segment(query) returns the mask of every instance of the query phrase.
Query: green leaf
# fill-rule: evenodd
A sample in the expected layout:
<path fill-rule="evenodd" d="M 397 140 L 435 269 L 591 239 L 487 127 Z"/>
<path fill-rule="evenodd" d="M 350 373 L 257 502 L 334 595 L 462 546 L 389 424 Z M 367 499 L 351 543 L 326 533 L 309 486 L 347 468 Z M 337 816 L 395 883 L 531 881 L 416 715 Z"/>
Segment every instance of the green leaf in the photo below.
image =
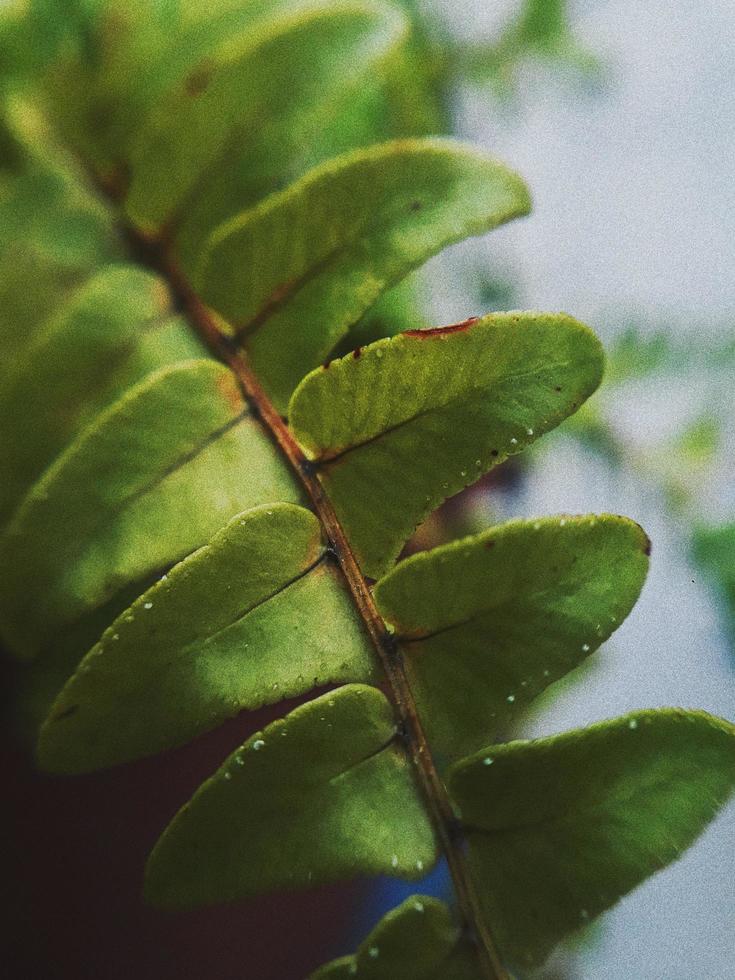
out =
<path fill-rule="evenodd" d="M 376 678 L 372 649 L 360 625 L 340 571 L 326 559 L 318 519 L 310 512 L 290 504 L 273 504 L 250 510 L 234 518 L 210 543 L 179 564 L 141 597 L 109 627 L 58 697 L 41 732 L 38 755 L 42 767 L 56 772 L 79 772 L 117 764 L 182 743 L 242 711 L 301 694 L 318 685 L 348 681 L 368 681 Z"/>
<path fill-rule="evenodd" d="M 231 323 L 272 399 L 282 412 L 299 380 L 328 356 L 338 342 L 386 290 L 449 244 L 484 232 L 529 211 L 529 195 L 521 179 L 497 162 L 459 143 L 436 140 L 403 140 L 347 154 L 313 170 L 289 188 L 222 226 L 213 236 L 196 280 L 204 299 Z"/>
<path fill-rule="evenodd" d="M 397 740 L 391 709 L 385 697 L 375 688 L 351 685 L 317 698 L 252 736 L 201 788 L 170 824 L 150 856 L 144 895 L 155 905 L 178 908 L 232 900 L 270 890 L 302 887 L 361 874 L 392 874 L 411 879 L 421 877 L 437 856 L 436 843 L 406 757 Z"/>
<path fill-rule="evenodd" d="M 34 14 L 27 24 L 28 46 L 36 49 L 38 35 L 46 35 L 45 51 L 34 73 L 34 81 L 43 83 L 39 95 L 58 132 L 105 181 L 114 182 L 127 158 L 131 137 L 136 131 L 172 67 L 170 55 L 178 40 L 185 56 L 190 48 L 181 38 L 178 21 L 178 0 L 128 0 L 123 4 L 113 4 L 106 0 L 65 0 L 65 12 L 60 16 L 58 0 L 36 0 Z"/>
<path fill-rule="evenodd" d="M 733 625 L 735 625 L 735 523 L 712 527 L 700 527 L 695 532 L 693 540 L 694 557 L 720 592 Z"/>
<path fill-rule="evenodd" d="M 419 36 L 419 21 L 409 9 L 410 32 L 380 63 L 377 70 L 371 69 L 349 93 L 349 97 L 322 129 L 316 146 L 309 155 L 311 165 L 361 146 L 365 147 L 392 139 L 436 135 L 452 130 L 445 90 L 437 82 L 431 55 Z"/>
<path fill-rule="evenodd" d="M 735 726 L 701 712 L 666 709 L 640 712 L 554 737 L 492 747 L 458 764 L 450 775 L 450 789 L 466 826 L 474 875 L 487 919 L 505 958 L 515 967 L 540 964 L 560 939 L 606 910 L 646 878 L 679 857 L 707 825 L 735 788 Z"/>
<path fill-rule="evenodd" d="M 448 761 L 475 750 L 494 738 L 544 689 L 584 661 L 626 618 L 639 596 L 648 568 L 649 540 L 637 524 L 623 518 L 607 515 L 512 522 L 407 559 L 376 585 L 375 596 L 381 613 L 395 630 L 409 665 L 412 686 L 433 750 Z"/>
<path fill-rule="evenodd" d="M 85 655 L 112 621 L 137 597 L 145 586 L 137 582 L 116 595 L 111 602 L 92 611 L 67 628 L 60 630 L 42 656 L 21 665 L 16 665 L 14 691 L 11 705 L 10 718 L 12 729 L 30 753 L 34 752 L 39 736 L 39 731 L 54 701 Z"/>
<path fill-rule="evenodd" d="M 384 52 L 404 29 L 403 17 L 391 6 L 358 0 L 342 0 L 284 12 L 225 40 L 155 107 L 141 131 L 131 161 L 132 179 L 126 203 L 127 215 L 147 234 L 155 233 L 179 212 L 198 181 L 205 176 L 210 166 L 232 147 L 252 137 L 266 119 L 268 125 L 280 115 L 285 116 L 283 130 L 288 133 L 288 120 L 298 120 L 301 110 L 309 112 L 312 102 L 325 99 L 325 92 L 343 87 L 355 65 Z"/>
<path fill-rule="evenodd" d="M 517 15 L 497 39 L 462 45 L 455 52 L 460 72 L 472 81 L 493 83 L 498 94 L 507 97 L 510 93 L 515 75 L 520 65 L 530 57 L 540 57 L 569 65 L 584 75 L 593 75 L 599 72 L 600 64 L 596 56 L 578 42 L 572 29 L 567 0 L 524 0 Z"/>
<path fill-rule="evenodd" d="M 80 615 L 106 603 L 124 586 L 162 571 L 206 542 L 236 513 L 261 503 L 300 500 L 300 492 L 284 462 L 256 420 L 249 414 L 234 376 L 213 361 L 192 361 L 156 372 L 111 406 L 62 453 L 29 492 L 0 539 L 0 619 L 6 641 L 19 656 L 31 657 L 53 638 L 60 626 L 74 622 Z"/>
<path fill-rule="evenodd" d="M 275 86 L 265 94 L 271 103 L 268 114 L 227 146 L 227 151 L 212 162 L 187 197 L 186 208 L 181 209 L 177 218 L 173 247 L 181 268 L 190 276 L 196 276 L 203 245 L 220 225 L 256 204 L 268 195 L 282 189 L 331 156 L 401 134 L 405 136 L 405 129 L 387 133 L 370 118 L 361 102 L 366 90 L 382 83 L 394 64 L 403 60 L 406 22 L 392 10 L 388 13 L 381 7 L 383 20 L 375 19 L 375 28 L 362 39 L 344 33 L 324 51 L 328 70 L 319 84 L 295 84 L 293 57 L 295 52 L 290 48 L 288 64 L 291 77 L 286 85 Z M 310 56 L 302 68 L 312 74 L 320 70 L 320 65 Z M 436 131 L 433 127 L 417 135 Z"/>
<path fill-rule="evenodd" d="M 412 274 L 380 297 L 365 316 L 353 326 L 332 352 L 331 358 L 339 358 L 351 353 L 358 347 L 364 347 L 380 339 L 397 335 L 414 327 L 424 303 L 427 284 L 422 269 Z"/>
<path fill-rule="evenodd" d="M 163 282 L 133 266 L 112 266 L 100 272 L 77 291 L 57 315 L 31 341 L 0 380 L 0 469 L 8 476 L 0 488 L 0 519 L 5 515 L 49 463 L 96 414 L 144 376 L 170 363 L 204 355 L 204 350 L 183 321 L 164 320 L 169 297 Z"/>
<path fill-rule="evenodd" d="M 288 411 L 293 432 L 313 460 L 365 574 L 377 578 L 386 571 L 416 527 L 441 501 L 474 482 L 484 473 L 560 423 L 599 385 L 604 360 L 599 342 L 588 328 L 564 314 L 495 314 L 449 328 L 410 332 L 372 345 L 309 375 L 295 392 Z"/>
<path fill-rule="evenodd" d="M 178 30 L 172 30 L 174 17 L 163 9 L 169 0 L 159 0 L 156 24 L 152 24 L 149 0 L 143 0 L 144 30 L 134 31 L 128 38 L 127 50 L 111 65 L 109 56 L 103 59 L 109 126 L 106 142 L 111 154 L 125 170 L 131 158 L 144 154 L 151 135 L 156 138 L 156 121 L 170 131 L 171 121 L 166 115 L 166 107 L 190 112 L 191 98 L 198 99 L 214 80 L 215 72 L 230 71 L 242 80 L 232 65 L 233 58 L 250 56 L 254 63 L 246 70 L 256 73 L 256 59 L 263 74 L 254 79 L 263 110 L 255 117 L 255 88 L 249 90 L 233 123 L 232 137 L 222 146 L 219 156 L 211 159 L 201 180 L 187 194 L 187 208 L 177 216 L 186 226 L 185 237 L 191 238 L 194 229 L 211 228 L 243 207 L 253 186 L 260 187 L 265 177 L 263 170 L 270 163 L 270 181 L 277 177 L 276 159 L 289 154 L 278 143 L 278 134 L 288 144 L 294 144 L 300 128 L 303 135 L 347 81 L 345 68 L 349 64 L 354 72 L 350 86 L 390 42 L 391 28 L 400 32 L 402 25 L 392 11 L 371 9 L 375 29 L 356 39 L 347 31 L 333 39 L 330 49 L 323 52 L 329 59 L 329 73 L 312 58 L 319 43 L 309 50 L 298 33 L 316 13 L 317 6 L 328 16 L 330 4 L 308 0 L 256 0 L 202 4 L 197 0 L 185 0 L 177 5 Z M 283 31 L 294 30 L 286 59 L 282 56 Z M 303 64 L 293 62 L 303 47 L 312 56 Z M 256 125 L 242 126 L 246 106 Z M 310 83 L 315 70 L 322 72 L 321 87 Z M 366 5 L 352 4 L 353 11 L 365 13 Z M 182 237 L 182 226 L 177 224 L 177 241 Z M 100 84 L 95 85 L 95 97 L 100 98 Z M 291 73 L 284 84 L 283 72 Z M 271 80 L 270 92 L 263 82 Z M 174 127 L 178 139 L 183 131 Z"/>
<path fill-rule="evenodd" d="M 552 46 L 561 38 L 569 34 L 569 17 L 566 0 L 525 0 L 524 8 L 517 27 L 518 32 L 525 42 L 531 45 L 537 45 L 541 47 Z"/>
<path fill-rule="evenodd" d="M 2 372 L 6 371 L 17 354 L 64 300 L 71 289 L 76 288 L 94 268 L 114 258 L 116 251 L 109 215 L 71 177 L 47 160 L 29 161 L 19 175 L 9 180 L 4 193 L 0 193 L 0 336 L 4 357 Z"/>
<path fill-rule="evenodd" d="M 437 899 L 421 895 L 413 895 L 384 917 L 360 946 L 356 955 L 344 957 L 324 966 L 311 975 L 310 980 L 341 980 L 356 976 L 364 980 L 474 980 L 479 980 L 479 973 L 474 952 L 468 941 L 462 937 L 459 929 L 446 905 Z"/>

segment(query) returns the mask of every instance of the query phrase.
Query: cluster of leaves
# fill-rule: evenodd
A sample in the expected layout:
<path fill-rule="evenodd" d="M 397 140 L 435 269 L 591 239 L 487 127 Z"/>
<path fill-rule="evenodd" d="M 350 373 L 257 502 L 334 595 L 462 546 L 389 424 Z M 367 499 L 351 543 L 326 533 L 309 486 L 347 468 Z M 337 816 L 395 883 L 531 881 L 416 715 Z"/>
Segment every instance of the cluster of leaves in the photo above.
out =
<path fill-rule="evenodd" d="M 564 314 L 494 314 L 451 327 L 404 331 L 358 348 L 353 343 L 392 287 L 444 246 L 527 213 L 530 199 L 521 178 L 465 145 L 415 135 L 432 122 L 411 118 L 421 47 L 397 6 L 372 0 L 143 0 L 66 0 L 34 0 L 4 21 L 0 43 L 13 52 L 14 78 L 5 80 L 0 192 L 3 341 L 8 352 L 0 379 L 0 457 L 6 478 L 0 495 L 0 626 L 7 649 L 27 665 L 33 712 L 43 712 L 37 758 L 46 771 L 77 774 L 135 759 L 184 743 L 244 710 L 298 696 L 308 700 L 236 749 L 175 817 L 152 852 L 144 881 L 147 899 L 165 907 L 186 907 L 370 873 L 421 879 L 448 835 L 420 777 L 429 762 L 408 735 L 406 709 L 390 679 L 398 664 L 428 739 L 441 793 L 466 844 L 477 910 L 512 967 L 539 963 L 561 937 L 600 913 L 690 844 L 732 790 L 735 728 L 696 711 L 648 711 L 548 739 L 495 744 L 518 711 L 595 651 L 632 609 L 645 579 L 650 546 L 640 527 L 621 517 L 589 516 L 513 522 L 395 563 L 415 527 L 440 504 L 571 415 L 599 384 L 604 357 L 587 327 Z M 317 977 L 477 978 L 482 970 L 470 932 L 440 903 L 417 896 L 388 916 L 357 954 L 323 968 Z M 217 331 L 227 364 L 212 358 L 195 328 Z M 377 643 L 364 609 L 373 607 L 382 629 Z"/>

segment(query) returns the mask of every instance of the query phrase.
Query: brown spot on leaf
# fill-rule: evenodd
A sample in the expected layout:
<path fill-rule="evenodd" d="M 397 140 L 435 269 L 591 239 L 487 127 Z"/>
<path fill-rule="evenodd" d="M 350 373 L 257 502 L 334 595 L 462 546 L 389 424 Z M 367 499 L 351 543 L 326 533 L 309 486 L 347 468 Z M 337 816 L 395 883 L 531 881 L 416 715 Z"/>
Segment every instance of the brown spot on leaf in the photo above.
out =
<path fill-rule="evenodd" d="M 410 205 L 410 211 L 417 212 L 421 210 L 424 204 L 419 200 L 413 200 Z"/>
<path fill-rule="evenodd" d="M 494 540 L 490 540 L 486 542 L 485 541 L 484 547 L 489 550 L 495 546 L 495 542 Z"/>
<path fill-rule="evenodd" d="M 479 321 L 479 317 L 474 316 L 462 322 L 442 327 L 432 328 L 420 330 L 410 330 L 405 332 L 403 336 L 424 340 L 466 331 L 474 324 Z"/>
<path fill-rule="evenodd" d="M 204 61 L 189 73 L 184 82 L 184 87 L 187 95 L 192 98 L 197 98 L 205 92 L 211 82 L 214 71 L 214 64 L 209 61 Z"/>
<path fill-rule="evenodd" d="M 359 359 L 362 353 L 362 348 L 363 347 L 359 346 L 353 351 L 353 357 L 355 360 Z"/>
<path fill-rule="evenodd" d="M 650 557 L 652 550 L 652 544 L 650 539 L 645 535 L 645 542 L 643 548 L 643 553 L 648 557 Z"/>

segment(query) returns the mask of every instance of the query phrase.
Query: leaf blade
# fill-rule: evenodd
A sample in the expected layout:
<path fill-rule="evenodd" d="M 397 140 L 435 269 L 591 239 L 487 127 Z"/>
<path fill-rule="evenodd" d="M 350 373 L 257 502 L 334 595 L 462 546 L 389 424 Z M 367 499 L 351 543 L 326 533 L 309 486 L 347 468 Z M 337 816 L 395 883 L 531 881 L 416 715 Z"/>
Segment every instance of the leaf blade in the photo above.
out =
<path fill-rule="evenodd" d="M 261 16 L 215 47 L 156 105 L 140 135 L 131 161 L 132 179 L 125 206 L 129 218 L 148 235 L 156 232 L 178 215 L 188 196 L 210 168 L 232 146 L 251 140 L 265 118 L 271 122 L 280 115 L 294 122 L 293 100 L 307 112 L 311 103 L 325 100 L 333 84 L 344 85 L 345 66 L 370 58 L 395 43 L 395 34 L 404 30 L 404 20 L 394 7 L 352 0 L 340 0 L 336 3 L 288 4 L 280 11 L 260 10 Z"/>
<path fill-rule="evenodd" d="M 450 789 L 469 833 L 470 856 L 484 909 L 503 954 L 513 965 L 525 967 L 543 962 L 559 939 L 604 911 L 652 873 L 666 866 L 697 838 L 735 788 L 735 726 L 701 712 L 665 709 L 641 712 L 550 738 L 491 747 L 457 764 L 450 775 Z"/>
<path fill-rule="evenodd" d="M 416 879 L 436 858 L 436 844 L 404 753 L 395 744 L 395 727 L 388 701 L 374 688 L 350 685 L 316 699 L 251 737 L 197 792 L 166 830 L 149 858 L 145 890 L 146 900 L 158 906 L 181 908 L 226 901 L 282 887 L 303 888 L 319 882 L 339 880 L 359 874 L 394 874 Z M 385 819 L 375 828 L 374 807 L 381 810 Z"/>
<path fill-rule="evenodd" d="M 247 507 L 276 500 L 299 501 L 302 493 L 257 421 L 249 413 L 234 377 L 223 367 L 209 360 L 187 362 L 156 372 L 112 405 L 68 447 L 29 492 L 0 539 L 2 557 L 0 615 L 5 641 L 21 657 L 35 656 L 53 637 L 55 630 L 109 600 L 122 587 L 162 570 L 206 542 L 232 516 Z"/>
<path fill-rule="evenodd" d="M 319 522 L 311 512 L 290 504 L 268 504 L 236 516 L 211 542 L 177 565 L 114 621 L 60 693 L 41 730 L 37 755 L 41 767 L 54 772 L 87 772 L 146 756 L 183 743 L 243 711 L 302 694 L 315 686 L 348 681 L 370 682 L 380 673 L 338 571 L 327 563 Z M 322 624 L 318 633 L 312 628 L 315 620 Z"/>
<path fill-rule="evenodd" d="M 205 352 L 180 321 L 166 320 L 168 297 L 162 282 L 136 267 L 120 265 L 104 268 L 79 288 L 53 319 L 36 335 L 0 381 L 0 467 L 9 475 L 0 489 L 0 513 L 7 514 L 29 486 L 73 438 L 101 411 L 149 373 L 178 361 L 204 356 Z"/>
<path fill-rule="evenodd" d="M 444 499 L 476 481 L 483 474 L 561 422 L 599 385 L 604 355 L 598 340 L 588 328 L 564 314 L 495 314 L 449 328 L 411 332 L 368 346 L 357 357 L 349 356 L 309 375 L 294 393 L 288 412 L 293 433 L 315 464 L 365 574 L 376 579 L 385 573 L 416 526 Z"/>
<path fill-rule="evenodd" d="M 422 895 L 414 895 L 386 914 L 361 944 L 357 953 L 325 965 L 311 975 L 310 980 L 337 980 L 357 975 L 366 980 L 429 980 L 480 980 L 474 953 L 469 943 L 463 938 L 446 905 L 437 899 Z"/>
<path fill-rule="evenodd" d="M 327 357 L 336 344 L 386 290 L 449 244 L 485 232 L 530 210 L 528 191 L 520 178 L 496 161 L 449 139 L 401 140 L 346 154 L 311 171 L 295 184 L 220 228 L 212 237 L 197 280 L 204 299 L 237 329 L 254 367 L 278 408 L 284 411 L 291 393 L 304 375 Z"/>
<path fill-rule="evenodd" d="M 649 540 L 633 521 L 611 515 L 515 521 L 491 528 L 482 533 L 405 559 L 375 586 L 375 598 L 382 615 L 393 628 L 409 665 L 411 684 L 434 750 L 447 762 L 479 749 L 495 737 L 543 690 L 585 660 L 615 631 L 637 602 L 648 568 Z"/>

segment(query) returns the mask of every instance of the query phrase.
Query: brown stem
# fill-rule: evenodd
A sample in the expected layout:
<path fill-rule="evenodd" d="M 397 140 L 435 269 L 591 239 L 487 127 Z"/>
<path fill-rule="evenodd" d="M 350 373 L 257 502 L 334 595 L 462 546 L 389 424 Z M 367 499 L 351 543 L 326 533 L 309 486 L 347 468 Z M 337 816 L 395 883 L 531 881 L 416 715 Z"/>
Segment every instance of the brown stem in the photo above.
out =
<path fill-rule="evenodd" d="M 270 436 L 286 457 L 305 489 L 322 524 L 383 667 L 392 695 L 395 709 L 439 842 L 447 860 L 461 916 L 476 945 L 483 972 L 488 980 L 509 980 L 483 916 L 468 864 L 458 822 L 444 784 L 436 768 L 414 699 L 403 658 L 395 639 L 388 631 L 378 611 L 368 584 L 361 572 L 348 540 L 320 480 L 282 417 L 276 410 L 244 357 L 218 327 L 215 316 L 194 292 L 164 246 L 144 240 L 131 228 L 126 231 L 135 252 L 164 276 L 195 329 L 215 355 L 229 366 L 239 381 L 245 397 L 262 421 Z"/>

